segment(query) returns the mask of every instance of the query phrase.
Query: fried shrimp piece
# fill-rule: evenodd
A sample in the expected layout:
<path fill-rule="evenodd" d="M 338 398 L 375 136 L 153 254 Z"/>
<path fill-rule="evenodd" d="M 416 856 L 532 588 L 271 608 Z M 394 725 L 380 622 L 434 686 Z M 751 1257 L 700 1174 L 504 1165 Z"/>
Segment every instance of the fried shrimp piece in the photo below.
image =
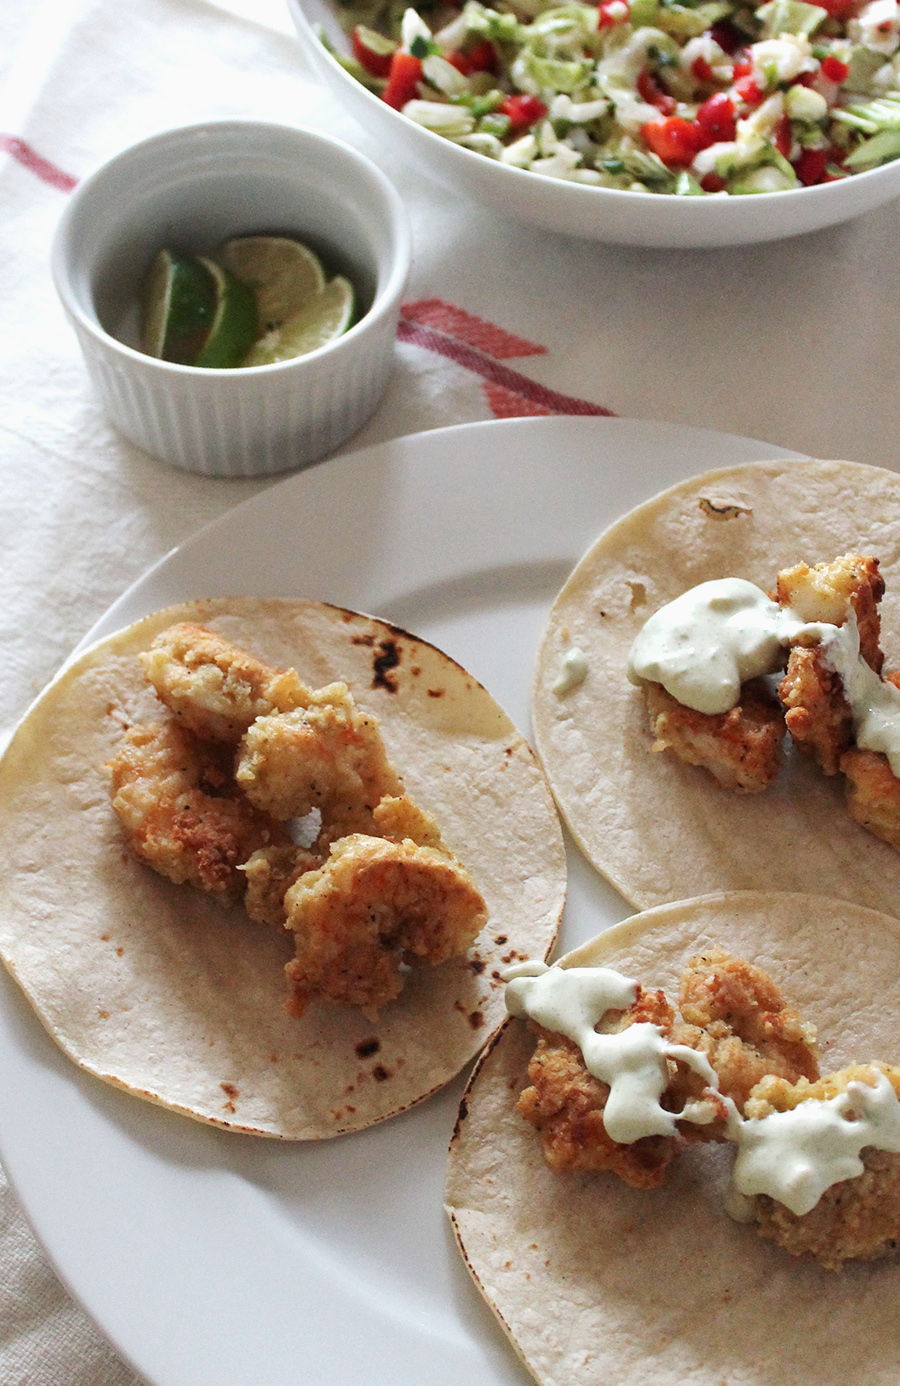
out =
<path fill-rule="evenodd" d="M 286 913 L 284 898 L 287 890 L 308 871 L 316 870 L 322 865 L 323 853 L 290 844 L 265 847 L 254 852 L 240 869 L 246 881 L 245 907 L 251 919 L 278 927 L 285 927 Z"/>
<path fill-rule="evenodd" d="M 109 763 L 111 804 L 136 855 L 175 884 L 187 883 L 222 897 L 236 897 L 243 889 L 243 879 L 236 868 L 256 850 L 285 838 L 282 827 L 258 811 L 237 790 L 231 775 L 232 748 L 205 743 L 173 719 L 158 723 L 131 726 L 117 755 Z"/>
<path fill-rule="evenodd" d="M 173 625 L 158 635 L 148 651 L 139 656 L 149 680 L 161 701 L 190 729 L 203 738 L 236 743 L 258 716 L 304 706 L 310 694 L 293 669 L 283 671 L 269 666 L 222 637 L 194 623 L 185 622 Z"/>
<path fill-rule="evenodd" d="M 405 981 L 401 967 L 409 958 L 422 958 L 434 966 L 466 952 L 487 920 L 487 905 L 463 868 L 448 854 L 407 841 L 400 843 L 354 833 L 332 844 L 329 858 L 320 869 L 303 875 L 285 892 L 286 922 L 295 935 L 296 956 L 285 969 L 294 994 L 289 1009 L 298 1016 L 312 1000 L 328 999 L 355 1005 L 370 1015 L 399 995 Z"/>
<path fill-rule="evenodd" d="M 852 609 L 855 614 L 859 631 L 861 655 L 877 673 L 881 672 L 884 656 L 880 648 L 880 620 L 878 605 L 886 588 L 876 558 L 855 553 L 848 553 L 827 563 L 820 563 L 811 568 L 801 562 L 793 568 L 782 570 L 778 576 L 775 598 L 781 606 L 789 606 L 804 622 L 823 622 L 838 626 L 844 625 Z"/>
<path fill-rule="evenodd" d="M 867 1147 L 861 1153 L 864 1173 L 830 1186 L 811 1210 L 799 1216 L 768 1195 L 758 1195 L 751 1201 L 760 1234 L 776 1242 L 793 1256 L 810 1255 L 828 1269 L 840 1270 L 847 1259 L 870 1260 L 892 1254 L 900 1245 L 900 1154 Z M 747 1104 L 747 1116 L 756 1118 L 791 1110 L 808 1099 L 828 1100 L 846 1092 L 851 1081 L 875 1086 L 875 1071 L 885 1074 L 900 1097 L 900 1069 L 879 1063 L 868 1065 L 852 1065 L 811 1084 L 802 1078 L 795 1084 L 776 1078 L 766 1079 L 755 1087 Z"/>
<path fill-rule="evenodd" d="M 686 1124 L 678 1129 L 685 1134 L 645 1136 L 626 1144 L 614 1141 L 605 1130 L 604 1115 L 610 1085 L 588 1072 L 580 1048 L 565 1036 L 533 1024 L 538 1040 L 527 1071 L 532 1085 L 521 1092 L 516 1110 L 538 1130 L 544 1159 L 552 1170 L 610 1171 L 634 1188 L 656 1188 L 663 1180 L 666 1168 L 684 1144 L 684 1139 L 701 1138 L 710 1128 Z M 609 1030 L 617 1033 L 637 1023 L 652 1023 L 673 1043 L 684 1042 L 675 1012 L 661 990 L 651 992 L 639 987 L 634 1005 L 616 1016 Z M 686 1100 L 710 1094 L 697 1074 L 681 1063 L 668 1059 L 669 1083 L 661 1102 L 674 1113 L 682 1110 Z"/>
<path fill-rule="evenodd" d="M 900 780 L 893 774 L 886 756 L 879 752 L 854 747 L 843 754 L 840 761 L 840 769 L 846 777 L 846 805 L 849 815 L 864 828 L 896 849 L 900 851 Z"/>
<path fill-rule="evenodd" d="M 810 569 L 804 562 L 779 574 L 776 595 L 779 604 L 790 607 L 804 621 L 843 626 L 852 611 L 856 616 L 860 641 L 860 654 L 878 674 L 885 659 L 879 645 L 880 623 L 878 605 L 885 590 L 877 559 L 852 553 Z M 799 752 L 814 758 L 828 776 L 838 773 L 841 755 L 852 745 L 853 729 L 852 716 L 840 676 L 828 667 L 820 647 L 797 645 L 791 650 L 786 671 L 778 692 L 786 713 L 786 725 Z"/>
<path fill-rule="evenodd" d="M 653 751 L 670 751 L 681 760 L 708 770 L 722 787 L 753 793 L 764 791 L 776 779 L 782 760 L 782 743 L 785 728 L 783 712 L 759 681 L 750 681 L 742 687 L 740 704 L 724 714 L 706 714 L 683 706 L 658 683 L 646 683 L 645 690 L 651 730 L 654 736 Z"/>
<path fill-rule="evenodd" d="M 679 1008 L 684 1025 L 678 1039 L 705 1054 L 718 1076 L 720 1093 L 732 1099 L 742 1114 L 751 1089 L 765 1076 L 773 1074 L 792 1081 L 818 1078 L 818 1066 L 813 1050 L 815 1032 L 788 1005 L 779 989 L 762 969 L 731 956 L 717 946 L 690 959 L 679 981 Z"/>
<path fill-rule="evenodd" d="M 345 683 L 335 683 L 309 694 L 308 704 L 286 713 L 259 716 L 243 737 L 236 772 L 237 782 L 256 806 L 280 819 L 303 818 L 315 807 L 321 811 L 324 829 L 331 839 L 356 831 L 373 832 L 373 811 L 385 796 L 402 795 L 402 783 L 387 757 L 376 716 L 358 709 Z"/>
<path fill-rule="evenodd" d="M 838 773 L 842 755 L 852 745 L 853 725 L 851 708 L 844 695 L 842 680 L 836 672 L 828 667 L 820 647 L 795 647 L 790 653 L 787 672 L 779 686 L 779 696 L 785 709 L 785 721 L 794 743 L 801 754 L 813 757 L 827 776 Z"/>
<path fill-rule="evenodd" d="M 407 795 L 384 797 L 374 810 L 373 818 L 376 835 L 396 841 L 410 840 L 418 845 L 442 849 L 441 833 L 433 817 L 414 803 Z"/>

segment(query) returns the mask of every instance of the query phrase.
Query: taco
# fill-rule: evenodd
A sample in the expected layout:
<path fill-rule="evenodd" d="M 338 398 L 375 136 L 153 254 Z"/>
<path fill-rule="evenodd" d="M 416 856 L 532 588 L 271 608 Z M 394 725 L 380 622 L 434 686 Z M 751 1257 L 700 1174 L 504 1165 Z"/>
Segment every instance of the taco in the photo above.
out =
<path fill-rule="evenodd" d="M 54 1039 L 80 1067 L 112 1084 L 189 1116 L 232 1130 L 291 1139 L 320 1138 L 360 1129 L 404 1110 L 449 1081 L 503 1019 L 499 969 L 513 958 L 545 956 L 555 938 L 565 893 L 565 859 L 559 826 L 546 782 L 526 743 L 484 688 L 448 656 L 394 626 L 357 613 L 310 601 L 240 598 L 189 603 L 154 614 L 97 644 L 63 671 L 29 711 L 0 763 L 0 836 L 5 866 L 0 892 L 0 954 Z M 247 667 L 272 666 L 265 700 L 247 712 L 250 725 L 263 708 L 296 706 L 300 693 L 352 743 L 377 738 L 382 819 L 359 807 L 333 828 L 350 795 L 321 798 L 319 855 L 293 844 L 309 825 L 286 820 L 297 800 L 272 814 L 247 808 L 227 774 L 242 727 L 186 728 L 177 687 L 164 707 L 144 673 L 172 631 L 246 652 Z M 353 897 L 360 881 L 423 874 L 464 904 L 475 939 L 456 933 L 459 956 L 439 942 L 420 966 L 413 941 L 379 991 L 360 990 L 360 969 L 349 993 L 319 988 L 281 916 L 272 917 L 273 881 L 285 851 L 302 861 L 279 887 L 293 886 L 300 908 L 322 931 L 336 894 L 346 891 L 357 915 L 376 916 L 382 902 Z M 172 832 L 151 830 L 129 819 L 147 786 L 147 745 L 153 773 L 174 771 L 180 799 L 162 802 Z M 257 862 L 255 918 L 241 903 L 247 860 Z M 247 773 L 262 777 L 273 725 L 265 726 Z M 181 869 L 185 841 L 200 879 Z M 190 785 L 183 775 L 188 756 L 195 772 Z M 344 778 L 358 784 L 357 763 Z"/>
<path fill-rule="evenodd" d="M 462 1101 L 449 1157 L 446 1206 L 468 1268 L 520 1357 L 542 1386 L 738 1386 L 805 1386 L 812 1381 L 842 1381 L 879 1386 L 895 1381 L 900 1351 L 900 1326 L 893 1311 L 900 1283 L 898 1259 L 900 1152 L 880 1158 L 892 1164 L 887 1230 L 873 1260 L 829 1259 L 786 1237 L 777 1245 L 763 1205 L 749 1222 L 736 1220 L 731 1191 L 734 1151 L 731 1141 L 685 1140 L 659 1180 L 641 1186 L 614 1173 L 550 1168 L 533 1125 L 524 1118 L 536 1035 L 521 1020 L 511 1019 L 480 1060 Z M 784 996 L 786 1025 L 800 1022 L 825 1074 L 859 1062 L 872 1083 L 878 1070 L 900 1063 L 900 928 L 896 919 L 854 905 L 801 895 L 738 891 L 667 905 L 634 916 L 561 960 L 561 967 L 603 967 L 675 997 L 683 970 L 720 949 L 735 958 L 752 959 Z M 871 1172 L 830 1189 L 830 1207 L 840 1206 L 841 1192 L 856 1183 L 864 1200 Z"/>
<path fill-rule="evenodd" d="M 628 681 L 629 652 L 650 616 L 700 584 L 726 577 L 771 593 L 781 572 L 855 556 L 873 602 L 885 588 L 880 610 L 885 673 L 900 666 L 900 476 L 857 463 L 811 461 L 762 463 L 703 474 L 658 495 L 611 526 L 582 559 L 556 599 L 539 648 L 533 694 L 534 740 L 564 817 L 582 850 L 631 903 L 643 908 L 703 891 L 742 889 L 802 890 L 849 900 L 891 913 L 900 910 L 900 853 L 848 816 L 837 748 L 826 770 L 790 737 L 776 777 L 784 715 L 771 712 L 771 692 L 746 703 L 757 746 L 768 745 L 759 783 L 766 792 L 743 793 L 718 786 L 708 770 L 658 751 L 665 741 L 652 733 L 647 691 Z M 791 709 L 787 719 L 795 736 L 803 709 Z M 659 726 L 666 710 L 653 708 Z M 841 769 L 861 776 L 847 760 Z"/>

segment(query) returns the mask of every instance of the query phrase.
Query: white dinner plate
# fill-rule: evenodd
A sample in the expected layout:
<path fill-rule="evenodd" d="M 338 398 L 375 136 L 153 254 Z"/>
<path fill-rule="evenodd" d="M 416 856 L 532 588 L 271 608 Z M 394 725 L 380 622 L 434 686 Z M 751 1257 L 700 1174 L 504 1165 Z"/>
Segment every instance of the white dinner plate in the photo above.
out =
<path fill-rule="evenodd" d="M 444 1166 L 461 1084 L 371 1131 L 311 1145 L 268 1141 L 216 1131 L 122 1094 L 80 1073 L 54 1045 L 5 973 L 0 981 L 0 1156 L 28 1215 L 63 1279 L 127 1360 L 155 1386 L 260 1386 L 508 1386 L 528 1380 L 469 1281 L 441 1209 Z M 634 504 L 671 483 L 714 466 L 796 455 L 752 440 L 657 423 L 558 417 L 465 425 L 381 444 L 292 477 L 240 505 L 167 556 L 117 601 L 82 644 L 158 608 L 190 597 L 247 594 L 314 597 L 380 614 L 439 644 L 483 681 L 525 729 L 531 667 L 544 615 L 567 573 L 600 530 Z M 573 853 L 562 947 L 569 948 L 631 911 Z"/>

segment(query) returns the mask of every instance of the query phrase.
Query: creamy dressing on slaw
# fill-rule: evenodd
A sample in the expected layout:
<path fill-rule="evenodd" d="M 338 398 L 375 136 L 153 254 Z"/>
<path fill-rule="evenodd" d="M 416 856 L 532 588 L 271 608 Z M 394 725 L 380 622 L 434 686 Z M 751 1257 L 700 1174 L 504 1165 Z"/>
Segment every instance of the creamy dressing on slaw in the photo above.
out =
<path fill-rule="evenodd" d="M 753 584 L 742 579 L 728 578 L 701 583 L 652 614 L 632 644 L 627 673 L 632 683 L 658 682 L 682 705 L 707 714 L 725 713 L 737 704 L 743 681 L 776 672 L 782 667 L 784 650 L 796 644 L 820 646 L 827 666 L 839 675 L 851 711 L 857 746 L 886 754 L 892 772 L 900 778 L 900 689 L 882 680 L 860 655 L 857 623 L 853 611 L 842 626 L 804 621 L 789 607 L 781 607 Z"/>

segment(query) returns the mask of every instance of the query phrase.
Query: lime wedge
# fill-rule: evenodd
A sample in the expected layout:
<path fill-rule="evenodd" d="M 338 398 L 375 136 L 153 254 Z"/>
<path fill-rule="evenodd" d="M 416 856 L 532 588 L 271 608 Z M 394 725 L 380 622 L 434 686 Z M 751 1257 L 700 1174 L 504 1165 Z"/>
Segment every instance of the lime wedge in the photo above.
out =
<path fill-rule="evenodd" d="M 325 287 L 325 276 L 319 258 L 303 243 L 287 237 L 258 235 L 234 238 L 224 245 L 221 255 L 222 263 L 245 284 L 252 288 L 256 296 L 261 329 L 267 332 L 282 325 Z"/>
<path fill-rule="evenodd" d="M 206 342 L 216 311 L 216 282 L 209 269 L 197 260 L 163 248 L 157 254 L 151 264 L 143 287 L 141 347 L 146 354 L 169 361 L 184 364 L 193 364 Z"/>
<path fill-rule="evenodd" d="M 232 273 L 207 257 L 198 257 L 198 263 L 206 269 L 215 283 L 215 313 L 205 342 L 193 364 L 207 368 L 229 368 L 238 366 L 258 335 L 257 310 L 253 292 Z"/>
<path fill-rule="evenodd" d="M 269 332 L 254 345 L 242 362 L 243 366 L 255 366 L 275 363 L 307 354 L 325 346 L 346 331 L 352 320 L 354 308 L 354 291 L 348 279 L 337 275 L 322 290 L 294 315 L 286 320 L 281 327 Z"/>

